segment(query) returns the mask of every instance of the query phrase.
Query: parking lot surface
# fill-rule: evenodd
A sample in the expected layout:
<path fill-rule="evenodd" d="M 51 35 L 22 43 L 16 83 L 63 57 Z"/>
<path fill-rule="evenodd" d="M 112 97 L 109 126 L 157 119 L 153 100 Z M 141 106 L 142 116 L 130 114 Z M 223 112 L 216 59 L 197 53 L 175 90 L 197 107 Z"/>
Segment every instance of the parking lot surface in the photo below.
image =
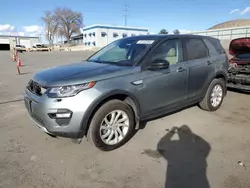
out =
<path fill-rule="evenodd" d="M 21 54 L 22 67 L 21 68 L 22 75 L 17 75 L 16 64 L 12 61 L 10 52 L 0 52 L 0 112 L 1 116 L 0 123 L 0 187 L 7 188 L 14 188 L 18 187 L 27 188 L 46 188 L 50 187 L 67 188 L 153 188 L 174 187 L 187 188 L 195 183 L 200 188 L 250 188 L 250 111 L 249 94 L 229 91 L 222 106 L 218 111 L 211 113 L 203 111 L 195 106 L 147 123 L 145 127 L 137 132 L 133 138 L 124 146 L 112 152 L 102 152 L 94 148 L 84 139 L 81 144 L 75 144 L 70 139 L 50 137 L 38 129 L 27 117 L 22 98 L 23 91 L 31 76 L 37 71 L 49 67 L 77 62 L 86 58 L 91 53 L 81 51 L 77 52 L 34 52 Z M 184 184 L 177 186 L 172 184 L 175 178 L 173 174 L 177 174 Z M 171 130 L 175 126 L 180 128 L 179 133 L 170 138 Z"/>

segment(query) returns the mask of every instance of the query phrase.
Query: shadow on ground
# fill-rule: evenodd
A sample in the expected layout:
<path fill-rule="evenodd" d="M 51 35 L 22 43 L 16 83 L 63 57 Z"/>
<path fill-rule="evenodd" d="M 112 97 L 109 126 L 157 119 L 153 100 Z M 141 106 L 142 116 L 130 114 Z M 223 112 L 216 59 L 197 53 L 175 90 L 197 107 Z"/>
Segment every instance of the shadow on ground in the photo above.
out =
<path fill-rule="evenodd" d="M 26 72 L 22 73 L 21 71 L 20 75 L 22 75 L 33 74 L 33 72 Z"/>
<path fill-rule="evenodd" d="M 210 145 L 202 138 L 193 133 L 187 125 L 184 125 L 179 128 L 174 127 L 160 140 L 157 146 L 158 153 L 167 161 L 167 168 L 166 173 L 165 188 L 210 188 L 209 182 L 208 182 L 206 174 L 207 168 L 207 163 L 206 159 L 208 156 L 211 149 Z"/>

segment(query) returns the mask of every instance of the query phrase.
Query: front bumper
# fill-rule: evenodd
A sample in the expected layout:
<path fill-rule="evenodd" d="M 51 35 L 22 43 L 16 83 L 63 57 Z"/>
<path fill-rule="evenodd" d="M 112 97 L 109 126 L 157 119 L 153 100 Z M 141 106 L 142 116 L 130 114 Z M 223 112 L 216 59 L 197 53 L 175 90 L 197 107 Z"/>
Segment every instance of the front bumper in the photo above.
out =
<path fill-rule="evenodd" d="M 233 89 L 239 90 L 243 91 L 250 92 L 250 86 L 248 85 L 244 85 L 238 84 L 228 83 L 227 86 L 228 88 Z"/>
<path fill-rule="evenodd" d="M 31 119 L 41 130 L 50 135 L 71 138 L 82 138 L 85 133 L 85 126 L 87 125 L 82 125 L 82 121 L 86 111 L 93 101 L 93 97 L 95 97 L 99 93 L 92 90 L 88 90 L 81 92 L 77 95 L 73 97 L 63 98 L 59 99 L 55 98 L 49 98 L 45 95 L 41 96 L 38 96 L 34 94 L 27 89 L 25 91 L 24 100 L 25 106 L 27 110 L 28 115 Z M 55 116 L 58 112 L 64 110 L 71 113 L 70 117 L 57 118 Z"/>
<path fill-rule="evenodd" d="M 228 88 L 240 90 L 250 92 L 250 77 L 249 77 L 245 75 L 243 76 L 239 75 L 235 74 L 237 75 L 228 75 L 228 81 L 227 86 Z"/>

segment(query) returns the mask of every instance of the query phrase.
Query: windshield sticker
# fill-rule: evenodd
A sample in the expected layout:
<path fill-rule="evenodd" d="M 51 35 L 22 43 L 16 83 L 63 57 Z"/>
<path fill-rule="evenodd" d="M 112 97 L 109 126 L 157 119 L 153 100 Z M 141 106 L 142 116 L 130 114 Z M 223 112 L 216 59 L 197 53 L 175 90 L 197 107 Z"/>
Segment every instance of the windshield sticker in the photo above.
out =
<path fill-rule="evenodd" d="M 137 41 L 137 44 L 151 44 L 155 41 L 153 40 L 141 40 Z"/>

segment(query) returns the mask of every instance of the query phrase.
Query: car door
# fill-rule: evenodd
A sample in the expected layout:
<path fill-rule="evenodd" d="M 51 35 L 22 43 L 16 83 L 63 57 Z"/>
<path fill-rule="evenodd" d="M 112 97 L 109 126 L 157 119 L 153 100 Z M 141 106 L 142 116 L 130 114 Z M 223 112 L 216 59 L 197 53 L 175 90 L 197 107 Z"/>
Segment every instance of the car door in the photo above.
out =
<path fill-rule="evenodd" d="M 163 110 L 167 107 L 172 107 L 170 106 L 181 104 L 186 98 L 187 76 L 187 72 L 183 60 L 183 56 L 182 45 L 181 40 L 177 39 L 172 39 L 161 42 L 148 56 L 143 64 L 142 67 L 149 67 L 158 60 L 166 60 L 170 63 L 168 68 L 158 69 L 153 70 L 146 68 L 141 73 L 140 77 L 141 79 L 134 82 L 134 84 L 140 84 L 140 88 L 137 94 L 140 101 L 142 112 L 144 114 L 148 114 L 159 111 Z"/>
<path fill-rule="evenodd" d="M 209 51 L 202 38 L 188 38 L 183 40 L 184 44 L 185 52 L 185 56 L 186 66 L 188 74 L 187 95 L 188 99 L 193 100 L 201 98 L 209 83 L 211 79 L 214 75 L 214 70 L 213 61 L 210 57 L 209 55 Z"/>

